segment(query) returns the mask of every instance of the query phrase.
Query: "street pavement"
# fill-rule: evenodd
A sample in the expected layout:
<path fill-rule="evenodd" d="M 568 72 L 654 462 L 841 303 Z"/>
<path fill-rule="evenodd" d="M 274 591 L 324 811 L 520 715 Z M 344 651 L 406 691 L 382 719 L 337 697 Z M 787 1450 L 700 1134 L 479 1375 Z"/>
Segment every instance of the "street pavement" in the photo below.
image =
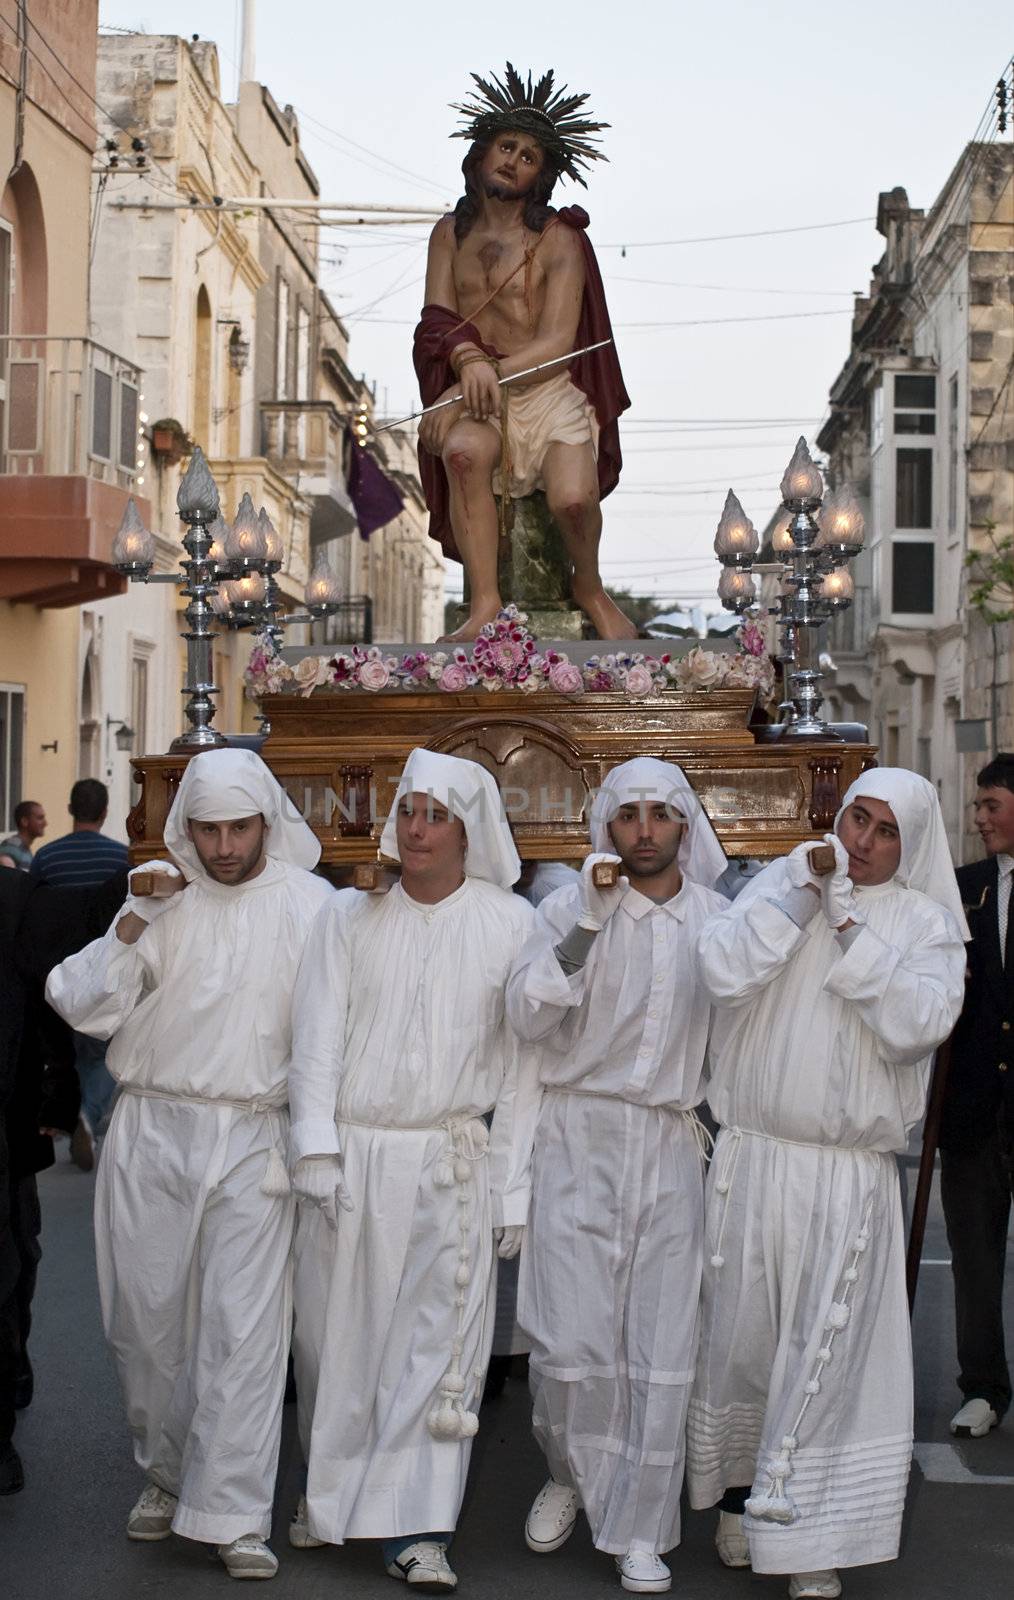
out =
<path fill-rule="evenodd" d="M 176 1538 L 156 1544 L 132 1544 L 123 1533 L 126 1516 L 143 1483 L 131 1458 L 121 1401 L 100 1331 L 90 1221 L 93 1182 L 68 1163 L 65 1144 L 56 1167 L 41 1178 L 44 1248 L 31 1350 L 36 1372 L 36 1401 L 19 1419 L 16 1440 L 26 1467 L 26 1491 L 0 1501 L 0 1600 L 140 1600 L 171 1595 L 177 1600 L 224 1599 L 232 1581 L 206 1547 Z M 844 1575 L 847 1600 L 1010 1600 L 1014 1592 L 1014 1417 L 984 1441 L 952 1441 L 946 1423 L 960 1400 L 954 1385 L 953 1328 L 946 1242 L 934 1197 L 914 1326 L 917 1372 L 916 1450 L 901 1559 L 893 1564 L 855 1569 Z M 583 1520 L 568 1545 L 550 1557 L 535 1557 L 524 1546 L 522 1528 L 528 1505 L 544 1479 L 543 1465 L 529 1435 L 527 1387 L 513 1381 L 502 1399 L 485 1408 L 454 1557 L 460 1594 L 490 1600 L 592 1600 L 621 1594 L 610 1558 L 593 1550 Z M 285 1529 L 299 1492 L 299 1452 L 291 1404 L 286 1409 L 273 1542 L 281 1567 L 271 1589 L 273 1600 L 331 1600 L 335 1595 L 393 1600 L 396 1592 L 371 1542 L 304 1552 L 289 1548 Z M 713 1514 L 686 1514 L 683 1545 L 672 1555 L 673 1595 L 698 1600 L 772 1600 L 785 1594 L 785 1580 L 725 1570 L 712 1551 Z M 1014 1346 L 1014 1257 L 1008 1268 L 1008 1326 Z"/>

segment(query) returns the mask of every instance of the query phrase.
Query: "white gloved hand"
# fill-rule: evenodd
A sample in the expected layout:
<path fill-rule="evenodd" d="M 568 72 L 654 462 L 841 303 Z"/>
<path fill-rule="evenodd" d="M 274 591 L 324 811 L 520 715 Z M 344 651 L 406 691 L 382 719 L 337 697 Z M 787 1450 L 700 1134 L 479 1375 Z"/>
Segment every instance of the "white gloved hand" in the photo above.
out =
<path fill-rule="evenodd" d="M 609 853 L 593 853 L 586 858 L 583 864 L 580 877 L 580 907 L 577 926 L 599 932 L 619 905 L 629 885 L 629 880 L 621 875 L 613 888 L 597 888 L 592 881 L 593 868 L 597 863 L 608 862 L 620 863 L 620 857 Z"/>
<path fill-rule="evenodd" d="M 796 846 L 785 858 L 786 869 L 790 887 L 797 889 L 809 887 L 819 892 L 822 881 L 814 874 L 809 861 L 809 850 L 814 847 L 809 841 Z"/>
<path fill-rule="evenodd" d="M 847 851 L 839 838 L 831 832 L 824 836 L 824 842 L 832 846 L 835 852 L 836 864 L 834 871 L 821 880 L 821 899 L 823 912 L 829 925 L 838 932 L 848 920 L 857 920 L 854 896 L 854 886 L 848 874 L 849 859 Z"/>
<path fill-rule="evenodd" d="M 503 1260 L 512 1260 L 520 1253 L 526 1229 L 524 1225 L 508 1225 L 494 1229 L 494 1235 L 497 1245 L 497 1256 Z"/>
<path fill-rule="evenodd" d="M 336 1155 L 302 1157 L 296 1162 L 292 1176 L 292 1189 L 298 1201 L 316 1206 L 323 1214 L 330 1227 L 336 1230 L 338 1226 L 338 1209 L 348 1212 L 354 1211 L 355 1207 L 343 1177 L 342 1160 Z"/>
<path fill-rule="evenodd" d="M 177 894 L 186 888 L 186 880 L 174 865 L 167 861 L 151 861 L 138 870 L 170 876 L 179 881 L 179 889 L 174 893 L 163 896 L 148 895 L 138 896 L 129 892 L 124 902 L 121 913 L 132 912 L 149 925 L 176 902 Z"/>

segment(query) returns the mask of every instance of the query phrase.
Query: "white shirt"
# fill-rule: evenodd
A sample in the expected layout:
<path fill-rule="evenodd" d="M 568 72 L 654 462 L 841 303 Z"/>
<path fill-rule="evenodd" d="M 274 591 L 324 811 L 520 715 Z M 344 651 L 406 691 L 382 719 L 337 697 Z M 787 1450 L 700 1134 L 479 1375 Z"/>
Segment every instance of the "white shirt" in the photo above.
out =
<path fill-rule="evenodd" d="M 933 1049 L 948 1035 L 959 1013 L 964 993 L 965 949 L 954 918 L 933 900 L 894 882 L 855 890 L 861 925 L 844 952 L 821 912 L 802 929 L 778 906 L 789 887 L 784 861 L 776 861 L 755 878 L 729 908 L 706 924 L 699 943 L 700 975 L 717 1008 L 712 1037 L 709 1100 L 718 1122 L 775 1138 L 888 1152 L 906 1149 L 908 1131 L 922 1115 Z"/>
<path fill-rule="evenodd" d="M 597 936 L 584 966 L 568 978 L 558 962 L 554 948 L 575 925 L 580 909 L 580 887 L 571 885 L 552 894 L 537 909 L 535 930 L 522 952 L 508 986 L 507 1015 L 521 1038 L 543 1042 L 541 1081 L 545 1087 L 577 1087 L 650 1106 L 693 1107 L 703 1098 L 702 1080 L 710 1017 L 710 1001 L 697 980 L 695 944 L 706 919 L 728 903 L 718 893 L 685 879 L 678 894 L 660 906 L 631 887 Z"/>
<path fill-rule="evenodd" d="M 1006 943 L 1011 893 L 1012 875 L 1014 871 L 1014 858 L 1004 852 L 997 856 L 998 873 L 997 892 L 997 910 L 1001 965 L 1005 964 Z"/>
<path fill-rule="evenodd" d="M 503 1222 L 525 1223 L 531 1194 L 532 1154 L 543 1093 L 555 1089 L 609 1097 L 652 1108 L 690 1109 L 701 1101 L 711 1006 L 696 976 L 696 935 L 709 916 L 727 902 L 717 893 L 685 879 L 679 894 L 660 906 L 631 887 L 597 936 L 584 966 L 568 977 L 561 968 L 554 948 L 575 925 L 580 907 L 580 887 L 565 887 L 550 896 L 537 908 L 535 929 L 518 958 L 507 991 L 507 1015 L 517 1035 L 532 1044 L 539 1043 L 542 1051 L 526 1061 L 514 1094 L 493 1126 L 493 1157 L 503 1169 Z"/>
<path fill-rule="evenodd" d="M 516 1070 L 517 1048 L 504 1020 L 504 992 L 510 969 L 530 926 L 533 911 L 524 899 L 479 878 L 467 878 L 458 890 L 432 906 L 412 900 L 399 882 L 384 896 L 353 892 L 328 906 L 320 917 L 300 969 L 294 998 L 295 1030 L 290 1078 L 292 1159 L 341 1151 L 336 1119 L 381 1128 L 426 1129 L 489 1112 Z"/>
<path fill-rule="evenodd" d="M 118 1082 L 199 1099 L 253 1101 L 285 1106 L 291 1035 L 291 998 L 297 967 L 319 909 L 336 894 L 324 879 L 269 857 L 262 872 L 244 884 L 226 887 L 203 875 L 189 884 L 131 946 L 119 941 L 113 924 L 105 935 L 52 970 L 45 990 L 48 1001 L 72 1027 L 98 1038 L 111 1039 L 106 1063 Z"/>

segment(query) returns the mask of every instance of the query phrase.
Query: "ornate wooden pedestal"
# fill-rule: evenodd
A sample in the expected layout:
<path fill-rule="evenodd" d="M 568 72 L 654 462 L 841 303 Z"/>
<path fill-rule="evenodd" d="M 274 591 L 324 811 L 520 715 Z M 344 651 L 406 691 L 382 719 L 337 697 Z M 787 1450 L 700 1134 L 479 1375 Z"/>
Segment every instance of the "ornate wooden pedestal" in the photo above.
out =
<path fill-rule="evenodd" d="M 708 692 L 666 693 L 637 700 L 620 693 L 589 693 L 574 700 L 548 692 L 350 692 L 317 690 L 309 699 L 287 693 L 264 698 L 272 731 L 262 750 L 264 758 L 322 841 L 324 864 L 339 866 L 372 859 L 405 757 L 417 745 L 479 761 L 497 776 L 522 857 L 579 861 L 589 848 L 585 817 L 588 800 L 612 766 L 640 754 L 678 762 L 687 772 L 729 855 L 770 858 L 828 829 L 845 789 L 876 757 L 870 745 L 796 742 L 757 745 L 747 725 L 754 695 L 752 690 L 719 689 Z M 187 757 L 165 755 L 133 760 L 143 791 L 127 822 L 134 861 L 164 854 L 161 831 Z"/>

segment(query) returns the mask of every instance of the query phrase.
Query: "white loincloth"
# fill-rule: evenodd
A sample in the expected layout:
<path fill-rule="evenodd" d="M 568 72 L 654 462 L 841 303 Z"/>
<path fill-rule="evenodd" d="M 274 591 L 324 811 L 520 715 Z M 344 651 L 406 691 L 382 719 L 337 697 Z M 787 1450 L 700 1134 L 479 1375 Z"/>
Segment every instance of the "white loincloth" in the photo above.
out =
<path fill-rule="evenodd" d="M 566 372 L 523 389 L 510 386 L 507 408 L 508 441 L 511 461 L 508 490 L 511 498 L 522 498 L 545 486 L 541 470 L 549 447 L 553 443 L 572 445 L 590 444 L 596 460 L 599 429 L 594 410 L 583 393 Z M 492 487 L 495 494 L 503 492 L 499 463 L 493 472 Z"/>

